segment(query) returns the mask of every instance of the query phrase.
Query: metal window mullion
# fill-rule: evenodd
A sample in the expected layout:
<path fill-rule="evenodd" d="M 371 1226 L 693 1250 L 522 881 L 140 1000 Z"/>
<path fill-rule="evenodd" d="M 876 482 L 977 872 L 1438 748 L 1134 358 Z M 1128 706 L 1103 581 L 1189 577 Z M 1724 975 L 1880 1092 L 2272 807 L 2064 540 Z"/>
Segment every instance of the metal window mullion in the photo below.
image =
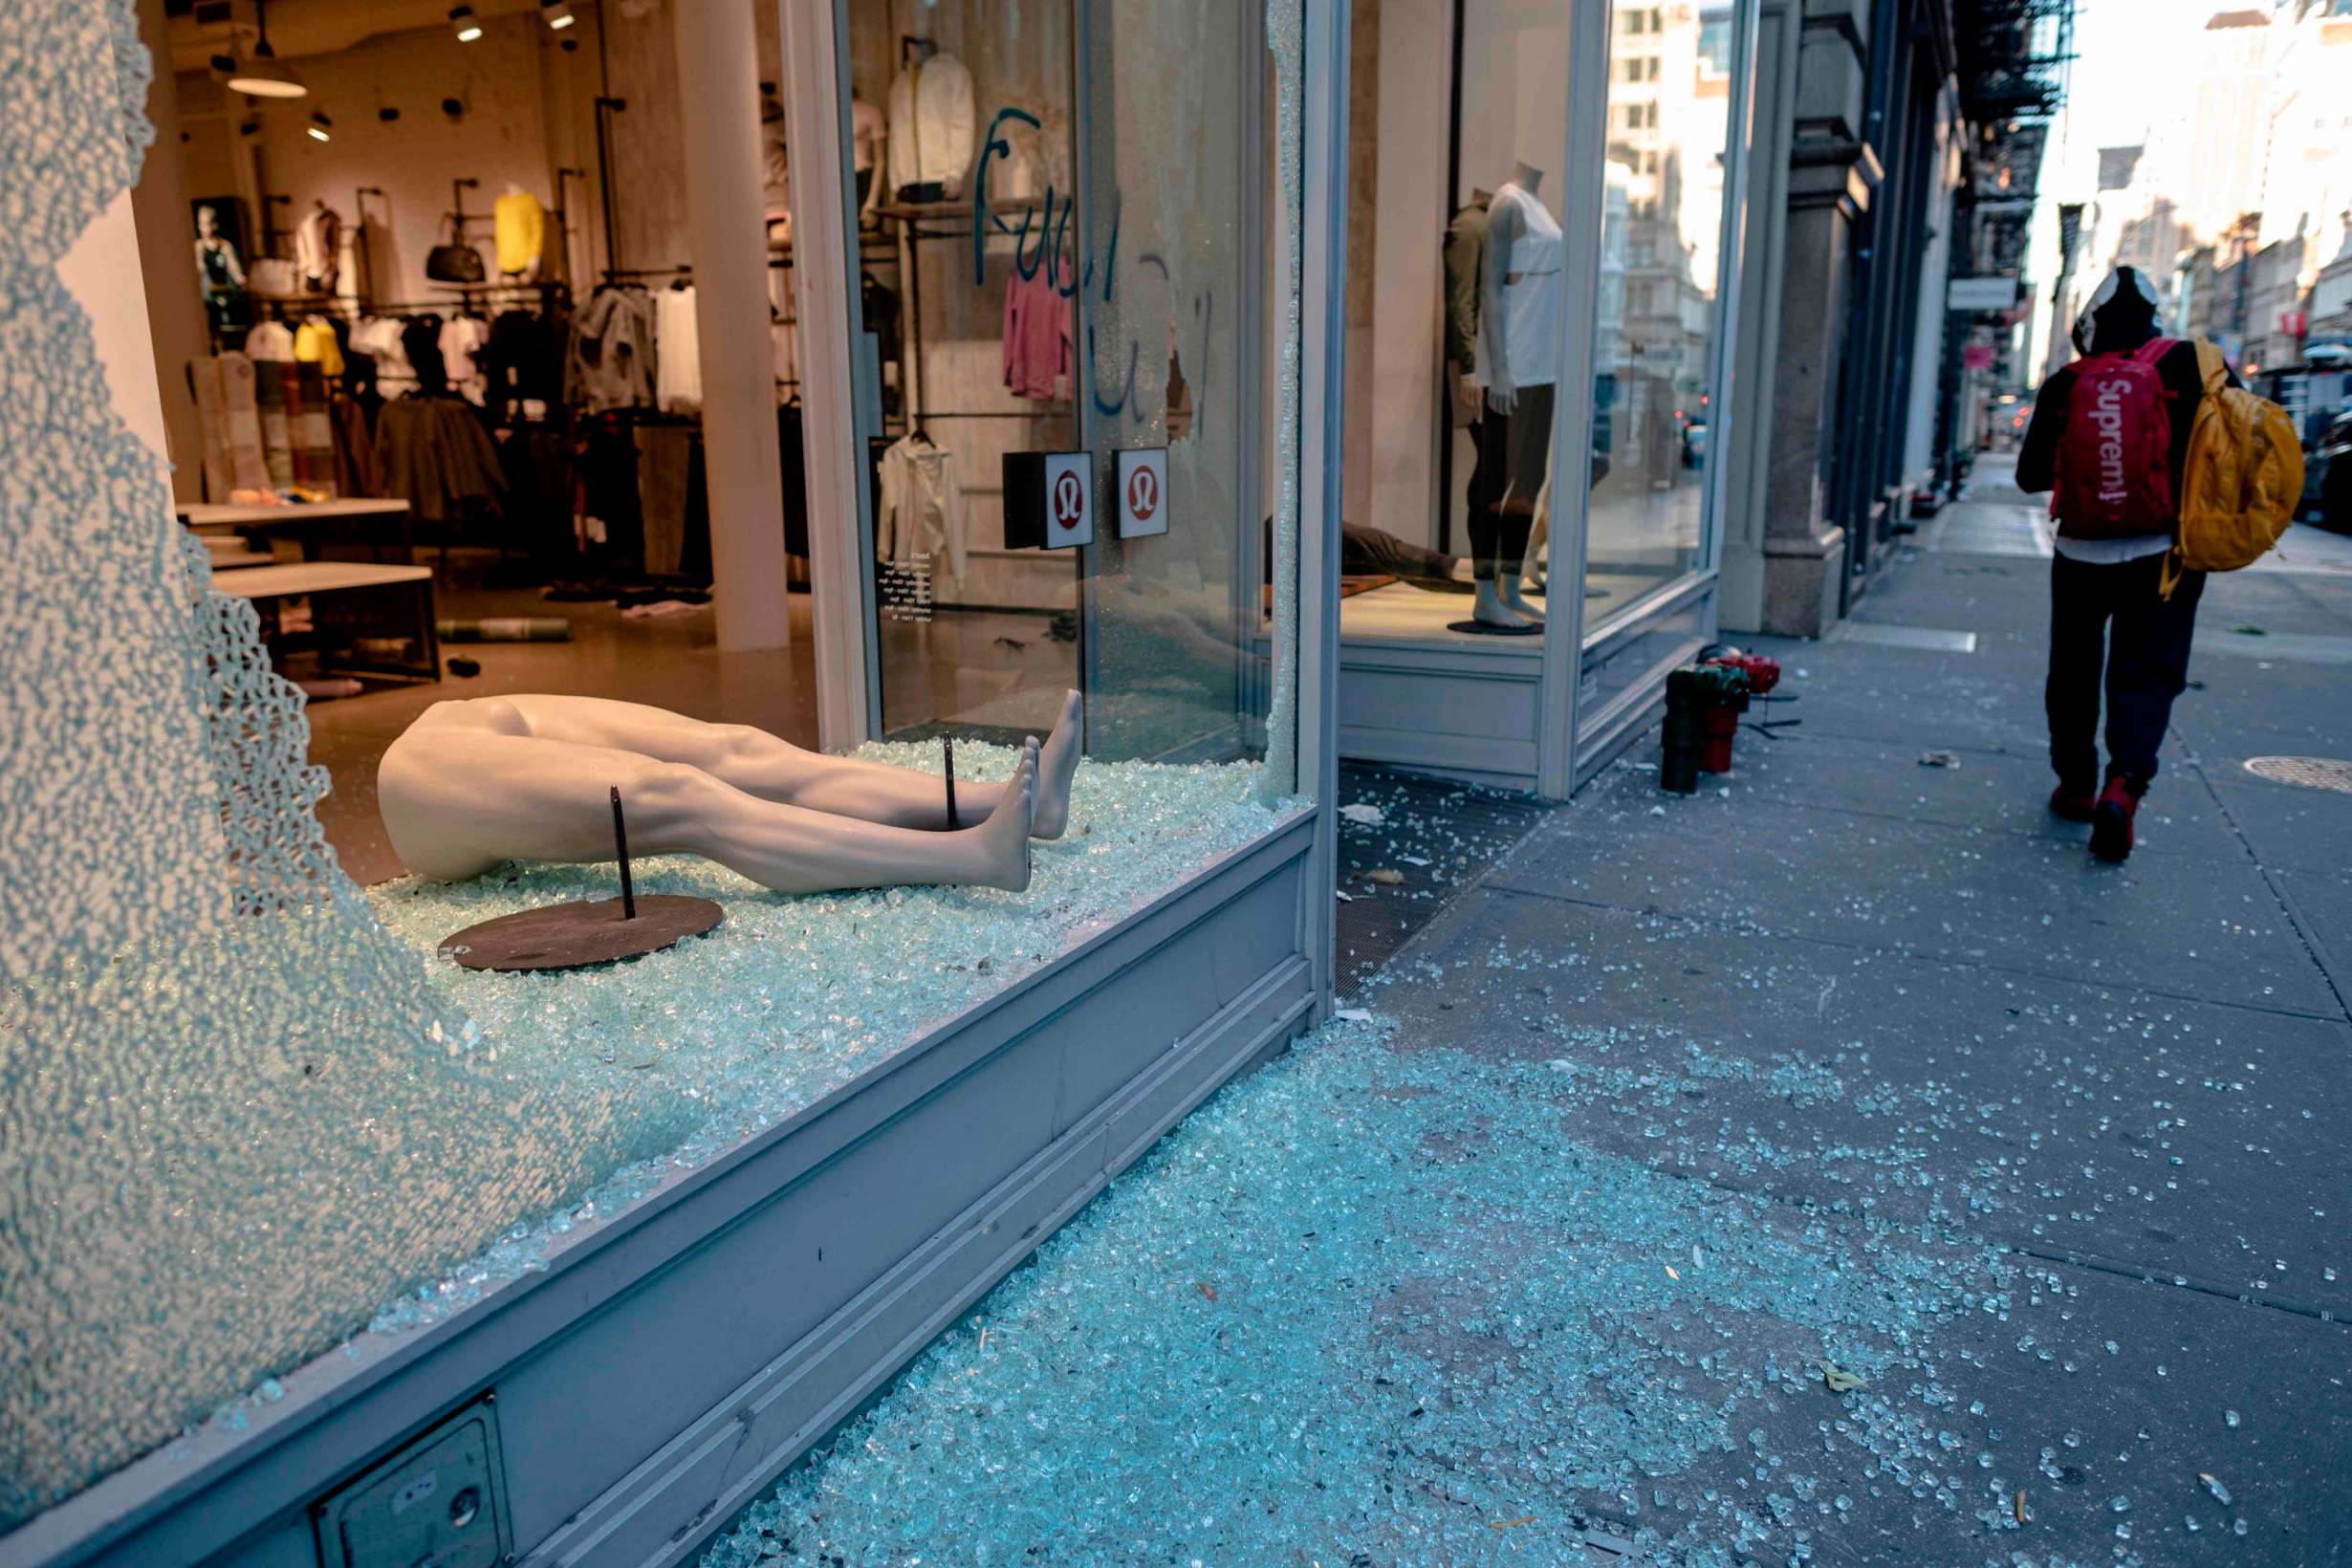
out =
<path fill-rule="evenodd" d="M 1739 303 L 1748 212 L 1747 192 L 1753 147 L 1753 91 L 1760 0 L 1743 0 L 1736 10 L 1731 58 L 1731 92 L 1726 146 L 1727 166 L 1719 250 L 1715 332 L 1710 377 L 1714 416 L 1708 442 L 1708 483 L 1703 504 L 1700 571 L 1718 571 L 1722 553 L 1722 518 L 1727 502 L 1730 466 L 1727 436 L 1733 432 L 1732 400 L 1740 326 Z M 1712 635 L 1719 603 L 1710 599 L 1707 629 Z"/>
<path fill-rule="evenodd" d="M 1605 170 L 1612 9 L 1610 0 L 1575 0 L 1571 18 L 1567 127 L 1562 167 L 1563 271 L 1574 283 L 1564 290 L 1552 440 L 1556 482 L 1545 631 L 1538 690 L 1536 793 L 1546 798 L 1565 798 L 1572 787 L 1578 691 L 1580 677 L 1584 581 L 1591 489 L 1589 481 L 1594 395 L 1593 381 L 1605 214 Z"/>
<path fill-rule="evenodd" d="M 860 328 L 850 148 L 843 131 L 848 98 L 845 0 L 777 0 L 784 56 L 795 264 L 794 274 L 802 377 L 814 645 L 820 746 L 831 752 L 851 750 L 872 736 L 881 685 L 876 676 L 874 578 L 868 556 L 872 535 L 866 483 L 864 432 L 859 426 L 855 335 Z"/>
<path fill-rule="evenodd" d="M 1317 976 L 1316 1017 L 1319 1022 L 1331 1007 L 1336 969 L 1337 775 L 1337 674 L 1339 666 L 1339 567 L 1341 510 L 1346 265 L 1346 192 L 1351 12 L 1349 0 L 1304 0 L 1301 64 L 1300 275 L 1301 321 L 1298 559 L 1296 702 L 1297 788 L 1314 793 L 1318 829 L 1305 884 L 1304 941 Z"/>

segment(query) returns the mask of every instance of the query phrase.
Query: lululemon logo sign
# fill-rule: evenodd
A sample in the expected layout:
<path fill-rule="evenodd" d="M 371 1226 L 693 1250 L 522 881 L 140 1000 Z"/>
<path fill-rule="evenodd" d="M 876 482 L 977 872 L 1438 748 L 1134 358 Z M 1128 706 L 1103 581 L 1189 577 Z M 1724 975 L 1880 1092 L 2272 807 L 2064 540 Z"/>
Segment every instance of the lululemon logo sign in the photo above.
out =
<path fill-rule="evenodd" d="M 1159 503 L 1159 480 L 1153 469 L 1143 468 L 1135 470 L 1129 479 L 1126 493 L 1129 512 L 1138 522 L 1148 522 L 1157 511 Z"/>
<path fill-rule="evenodd" d="M 1166 534 L 1168 528 L 1166 447 L 1122 449 L 1118 453 L 1115 490 L 1120 534 L 1127 538 Z"/>
<path fill-rule="evenodd" d="M 1084 507 L 1084 489 L 1081 481 L 1075 473 L 1065 472 L 1059 475 L 1054 488 L 1053 502 L 1056 523 L 1062 528 L 1075 528 L 1082 517 Z"/>

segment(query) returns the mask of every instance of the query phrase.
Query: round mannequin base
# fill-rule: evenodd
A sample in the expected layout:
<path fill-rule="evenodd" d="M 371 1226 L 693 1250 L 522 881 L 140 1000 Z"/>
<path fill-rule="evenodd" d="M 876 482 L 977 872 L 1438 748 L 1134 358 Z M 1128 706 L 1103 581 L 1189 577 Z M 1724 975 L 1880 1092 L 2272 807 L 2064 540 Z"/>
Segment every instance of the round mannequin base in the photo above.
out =
<path fill-rule="evenodd" d="M 576 901 L 512 913 L 467 927 L 441 942 L 439 952 L 464 968 L 501 971 L 562 969 L 613 963 L 664 949 L 686 938 L 705 934 L 720 924 L 724 909 L 712 901 L 687 896 L 647 895 L 636 898 L 636 918 L 624 919 L 622 900 Z"/>
<path fill-rule="evenodd" d="M 1464 620 L 1448 623 L 1448 629 L 1456 632 L 1503 637 L 1534 636 L 1542 631 L 1541 624 L 1530 624 L 1522 626 L 1505 626 L 1470 620 Z"/>

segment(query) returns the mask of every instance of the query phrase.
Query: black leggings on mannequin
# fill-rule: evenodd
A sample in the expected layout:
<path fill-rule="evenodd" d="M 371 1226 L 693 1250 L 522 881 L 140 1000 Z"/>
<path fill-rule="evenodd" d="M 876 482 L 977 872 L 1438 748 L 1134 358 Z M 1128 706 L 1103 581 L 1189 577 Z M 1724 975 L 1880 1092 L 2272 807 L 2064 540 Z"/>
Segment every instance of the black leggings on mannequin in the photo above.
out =
<path fill-rule="evenodd" d="M 1476 430 L 1476 461 L 1469 488 L 1468 525 L 1474 576 L 1481 580 L 1493 578 L 1498 569 L 1511 575 L 1521 571 L 1536 502 L 1544 482 L 1552 426 L 1554 387 L 1549 383 L 1519 388 L 1511 413 L 1483 409 Z"/>

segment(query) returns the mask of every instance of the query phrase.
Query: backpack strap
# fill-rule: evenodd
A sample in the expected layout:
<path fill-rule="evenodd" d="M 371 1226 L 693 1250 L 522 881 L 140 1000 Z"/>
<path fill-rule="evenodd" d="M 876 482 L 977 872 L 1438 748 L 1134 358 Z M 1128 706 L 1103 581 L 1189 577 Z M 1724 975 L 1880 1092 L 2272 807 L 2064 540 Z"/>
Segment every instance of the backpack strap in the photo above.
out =
<path fill-rule="evenodd" d="M 2132 353 L 2131 358 L 2141 363 L 2153 366 L 2180 341 L 2176 339 L 2156 338 L 2142 345 Z"/>

